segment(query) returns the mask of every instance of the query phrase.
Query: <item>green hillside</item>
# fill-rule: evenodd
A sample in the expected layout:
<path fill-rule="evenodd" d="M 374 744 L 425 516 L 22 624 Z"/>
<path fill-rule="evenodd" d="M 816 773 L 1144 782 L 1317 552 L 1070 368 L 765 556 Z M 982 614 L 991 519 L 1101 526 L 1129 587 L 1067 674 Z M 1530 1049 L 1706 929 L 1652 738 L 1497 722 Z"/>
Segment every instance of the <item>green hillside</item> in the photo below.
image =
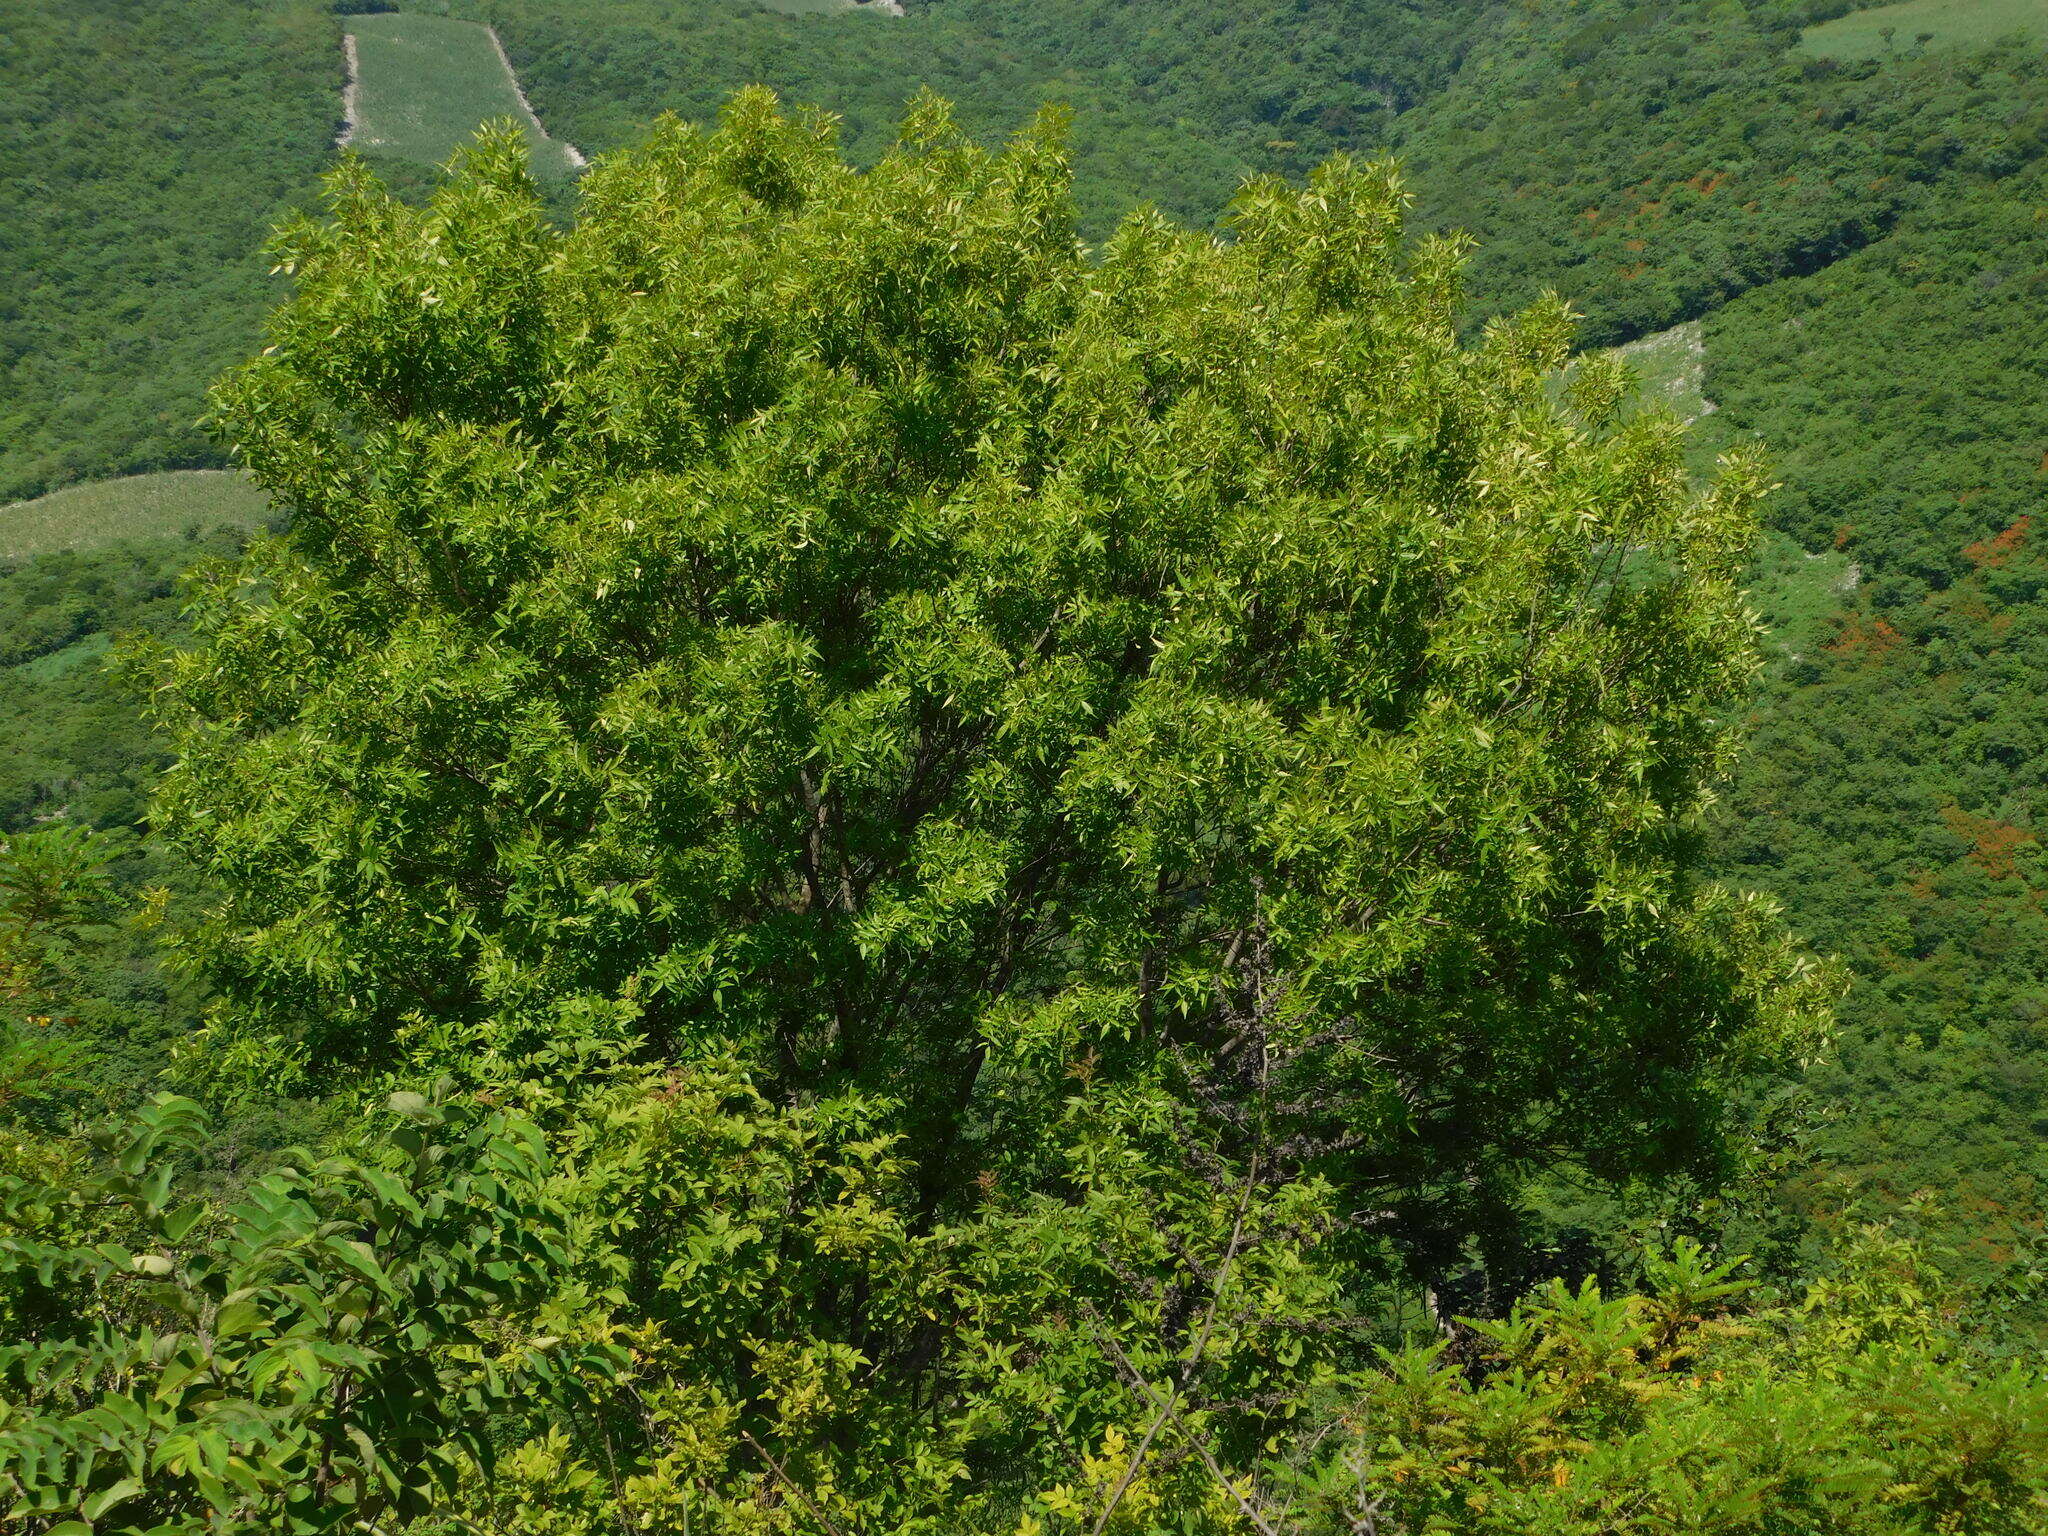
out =
<path fill-rule="evenodd" d="M 260 345 L 261 318 L 278 293 L 256 252 L 270 229 L 295 202 L 310 202 L 339 126 L 339 61 L 334 20 L 314 5 L 286 0 L 169 0 L 143 5 L 14 0 L 0 14 L 0 147 L 10 171 L 0 182 L 0 500 L 16 499 L 86 478 L 223 463 L 221 450 L 197 428 L 206 383 L 234 359 Z"/>
<path fill-rule="evenodd" d="M 927 86 L 951 100 L 963 125 L 987 142 L 1000 142 L 1050 98 L 1073 108 L 1072 143 L 1083 229 L 1099 236 L 1129 207 L 1144 201 L 1203 224 L 1216 218 L 1246 174 L 1270 170 L 1300 175 L 1334 149 L 1382 145 L 1396 113 L 1448 79 L 1469 38 L 1493 25 L 1484 0 L 1418 5 L 1406 0 L 1194 0 L 1168 7 L 1095 0 L 1053 0 L 1023 7 L 1004 0 L 924 0 L 901 19 L 858 15 L 781 15 L 729 0 L 679 7 L 664 0 L 621 0 L 597 14 L 544 0 L 455 0 L 455 12 L 494 21 L 543 121 L 591 153 L 634 141 L 647 119 L 664 110 L 707 122 L 732 89 L 765 82 L 793 102 L 832 111 L 851 159 L 871 162 L 891 141 L 905 101 Z"/>

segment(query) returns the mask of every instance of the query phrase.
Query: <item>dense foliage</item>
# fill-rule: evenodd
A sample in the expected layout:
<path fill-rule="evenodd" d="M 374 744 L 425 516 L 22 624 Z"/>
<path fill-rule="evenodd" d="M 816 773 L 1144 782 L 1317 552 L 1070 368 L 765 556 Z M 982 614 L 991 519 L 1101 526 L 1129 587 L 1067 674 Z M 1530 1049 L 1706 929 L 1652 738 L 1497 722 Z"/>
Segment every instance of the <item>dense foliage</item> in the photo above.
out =
<path fill-rule="evenodd" d="M 107 670 L 114 632 L 168 636 L 180 628 L 176 576 L 199 556 L 231 552 L 239 540 L 218 535 L 40 556 L 0 571 L 0 723 L 10 747 L 0 765 L 0 960 L 10 978 L 0 1002 L 0 1141 L 26 1127 L 46 1135 L 145 1100 L 154 1092 L 170 1046 L 197 1022 L 198 997 L 158 964 L 154 936 L 130 919 L 148 890 L 187 883 L 177 862 L 144 833 L 147 797 L 168 755 L 140 718 L 135 698 Z"/>
<path fill-rule="evenodd" d="M 485 1427 L 509 1402 L 534 1401 L 576 1365 L 524 1323 L 563 1264 L 561 1208 L 546 1195 L 547 1155 L 533 1126 L 500 1114 L 452 1113 L 413 1093 L 391 1100 L 403 1122 L 373 1160 L 326 1159 L 268 1174 L 223 1212 L 179 1197 L 176 1157 L 203 1149 L 210 1129 L 198 1104 L 162 1094 L 109 1149 L 112 1167 L 74 1183 L 0 1175 L 0 1327 L 0 1498 L 29 1530 L 125 1530 L 194 1536 L 224 1529 L 286 1533 L 360 1529 L 422 1513 L 459 1486 L 462 1456 L 488 1461 Z"/>
<path fill-rule="evenodd" d="M 205 383 L 253 344 L 272 293 L 252 255 L 290 201 L 313 190 L 338 122 L 338 65 L 332 20 L 311 5 L 269 0 L 155 0 L 141 7 L 114 0 L 13 0 L 0 17 L 0 147 L 11 170 L 0 187 L 0 501 L 88 477 L 219 462 L 219 451 L 198 426 Z"/>
<path fill-rule="evenodd" d="M 238 552 L 243 533 L 191 535 L 44 555 L 0 567 L 0 716 L 10 749 L 0 761 L 0 1050 L 0 1169 L 28 1145 L 87 1129 L 105 1116 L 145 1103 L 175 1074 L 207 1001 L 198 983 L 163 966 L 156 929 L 184 913 L 197 895 L 192 871 L 150 828 L 147 802 L 169 748 L 143 721 L 135 689 L 113 664 L 116 636 L 178 643 L 184 633 L 177 577 L 194 563 Z M 325 1116 L 320 1106 L 264 1084 L 239 1097 L 215 1099 L 206 1161 L 231 1180 L 271 1149 L 311 1134 Z"/>
<path fill-rule="evenodd" d="M 2025 1257 L 2048 1215 L 2048 1164 L 2042 1163 L 2042 1095 L 2048 1060 L 2048 939 L 2038 838 L 2045 813 L 2040 695 L 2048 612 L 2034 522 L 2043 507 L 2039 402 L 2048 383 L 2040 339 L 2048 292 L 2048 184 L 2036 173 L 1910 217 L 1891 238 L 1813 277 L 1765 289 L 1715 316 L 1708 329 L 1709 392 L 1723 405 L 1714 422 L 1782 444 L 1773 518 L 1812 548 L 1843 548 L 1860 576 L 1832 622 L 1786 664 L 1758 718 L 1758 740 L 1718 846 L 1742 881 L 1778 893 L 1817 942 L 1843 954 L 1863 981 L 1850 998 L 1841 1065 L 1822 1084 L 1836 1124 L 1817 1149 L 1838 1178 L 1896 1199 L 1930 1188 L 1950 1202 L 1950 1238 L 1990 1265 Z"/>
<path fill-rule="evenodd" d="M 0 764 L 0 828 L 19 830 L 39 821 L 64 817 L 103 830 L 134 826 L 142 819 L 154 778 L 169 756 L 138 717 L 131 694 L 114 684 L 104 668 L 117 632 L 169 636 L 182 627 L 179 577 L 196 563 L 237 550 L 241 536 L 224 533 L 117 544 L 97 550 L 56 552 L 0 566 L 0 721 L 11 749 Z"/>
<path fill-rule="evenodd" d="M 1334 12 L 1218 13 L 1079 3 L 1021 9 L 939 0 L 896 27 L 731 17 L 713 30 L 651 5 L 599 30 L 554 19 L 544 4 L 492 6 L 552 114 L 580 114 L 593 143 L 615 142 L 632 118 L 678 99 L 706 107 L 712 83 L 758 74 L 847 115 L 850 139 L 867 155 L 884 143 L 887 80 L 942 79 L 965 99 L 970 123 L 1010 120 L 1034 90 L 1058 89 L 1077 103 L 1085 211 L 1140 194 L 1206 219 L 1234 167 L 1296 170 L 1330 147 L 1391 138 L 1409 164 L 1426 222 L 1456 222 L 1483 235 L 1470 280 L 1481 315 L 1562 287 L 1589 315 L 1592 338 L 1620 338 L 1706 312 L 1719 436 L 1762 435 L 1786 483 L 1769 516 L 1811 552 L 1845 546 L 1865 581 L 1846 634 L 1826 614 L 1800 625 L 1799 691 L 1758 715 L 1762 736 L 1736 795 L 1743 825 L 1722 830 L 1722 867 L 1781 896 L 1803 925 L 1874 983 L 1852 1006 L 1845 1072 L 1824 1097 L 1838 1128 L 1810 1146 L 1828 1192 L 1801 1196 L 1802 1207 L 1832 1211 L 1857 1188 L 1895 1200 L 1938 1187 L 1957 1203 L 1952 1236 L 1995 1265 L 2023 1256 L 2040 1224 L 2037 1087 L 2044 1050 L 2031 999 L 2044 977 L 2039 914 L 2024 873 L 2032 836 L 2021 774 L 2037 692 L 2025 659 L 2025 518 L 2038 509 L 2040 441 L 2028 387 L 2048 299 L 2039 286 L 2039 164 L 2048 147 L 2048 81 L 2033 50 L 1899 51 L 1847 66 L 1799 52 L 1799 28 L 1842 5 L 1593 3 L 1419 18 L 1376 13 L 1345 34 Z M 1918 653 L 1878 658 L 1901 625 L 1892 605 L 1928 595 L 1928 622 L 1997 658 L 1958 693 L 1954 640 L 1924 662 L 1934 687 L 1903 696 L 1886 681 Z M 1310 108 L 1375 49 L 1390 62 L 1371 81 L 1396 116 Z M 1227 147 L 1232 164 L 1193 177 L 1163 167 L 1196 143 Z M 1162 151 L 1135 114 L 1156 105 L 1174 116 Z M 947 29 L 968 25 L 1003 33 L 999 49 Z M 1958 737 L 1947 720 L 1994 715 Z M 2012 851 L 1983 866 L 1983 838 Z"/>
<path fill-rule="evenodd" d="M 428 203 L 424 169 L 382 161 L 396 203 L 353 167 L 280 248 L 299 292 L 217 418 L 297 514 L 292 532 L 204 583 L 193 651 L 169 593 L 190 541 L 17 562 L 0 575 L 0 695 L 16 748 L 0 778 L 0 1332 L 0 1512 L 32 1531 L 390 1527 L 577 1536 L 616 1531 L 2036 1531 L 2045 1521 L 2036 1347 L 2048 1315 L 2036 658 L 2048 97 L 2034 52 L 1902 46 L 1845 66 L 1795 48 L 1843 0 L 1587 0 L 1552 6 L 923 1 L 903 20 L 701 3 L 468 0 L 433 8 L 497 22 L 545 120 L 595 151 L 756 79 L 835 111 L 849 158 L 750 99 L 711 137 L 668 123 L 570 192 L 534 189 L 499 143 Z M 6 490 L 219 453 L 192 430 L 200 378 L 254 345 L 262 266 L 235 260 L 325 157 L 340 70 L 326 7 L 279 3 L 9 14 L 9 134 L 69 183 L 26 182 L 8 234 Z M 1621 405 L 1604 364 L 1544 383 L 1567 341 L 1550 285 L 1607 341 L 1704 313 L 1708 398 L 1691 443 Z M 1227 248 L 1122 210 L 1145 198 L 1207 226 L 1243 178 L 1391 142 L 1416 180 L 1415 228 L 1476 227 L 1479 251 L 1401 237 L 1398 182 L 1345 161 L 1300 196 L 1257 181 L 1222 222 Z M 1759 708 L 1730 588 L 1762 468 L 1689 491 L 1723 445 L 1773 450 L 1752 598 L 1776 624 Z M 1799 1074 L 1832 982 L 1701 870 L 1767 891 L 1856 973 L 1837 1050 Z M 149 737 L 102 663 L 109 630 L 144 629 L 173 742 Z M 991 158 L 924 105 L 897 149 L 899 102 L 935 82 L 986 146 L 1052 94 L 1075 115 Z M 100 1174 L 78 1131 L 168 1074 L 216 1112 L 158 1101 Z M 174 744 L 185 756 L 160 803 L 198 867 L 165 845 L 142 801 Z M 1673 1229 L 1766 1255 L 1757 1289 Z M 319 1093 L 339 1154 L 266 1151 L 316 1127 Z M 1717 805 L 1739 725 L 1757 744 Z"/>
<path fill-rule="evenodd" d="M 157 685 L 181 751 L 158 807 L 222 896 L 183 944 L 222 996 L 208 1055 L 226 1071 L 442 1070 L 556 1123 L 619 1282 L 581 1326 L 635 1338 L 640 1421 L 608 1422 L 643 1504 L 736 1530 L 776 1487 L 829 1522 L 1007 1526 L 1075 1500 L 1073 1448 L 1124 1445 L 1131 1389 L 1170 1371 L 1220 1457 L 1238 1463 L 1370 1364 L 1387 1297 L 1512 1262 L 1520 1187 L 1533 1171 L 1619 1179 L 1716 1168 L 1730 1076 L 1806 1050 L 1834 984 L 1787 949 L 1767 910 L 1696 881 L 1692 824 L 1729 757 L 1728 712 L 1754 661 L 1734 579 L 1752 538 L 1750 471 L 1690 490 L 1673 422 L 1629 413 L 1618 369 L 1583 367 L 1563 402 L 1548 387 L 1570 339 L 1556 304 L 1458 342 L 1458 246 L 1404 247 L 1391 171 L 1335 161 L 1303 193 L 1255 183 L 1221 243 L 1138 215 L 1093 260 L 1075 243 L 1057 131 L 1045 123 L 997 156 L 970 146 L 927 101 L 869 175 L 752 94 L 709 136 L 675 124 L 585 178 L 575 229 L 553 231 L 509 137 L 487 140 L 425 208 L 408 209 L 351 164 L 332 183 L 333 219 L 288 227 L 276 251 L 299 285 L 264 354 L 221 386 L 220 422 L 292 526 L 210 581 L 193 649 L 160 654 Z M 1233 1524 L 1201 1461 L 1182 1461 L 1145 1499 Z M 533 1451 L 569 1486 L 589 1451 L 544 1436 Z"/>
<path fill-rule="evenodd" d="M 221 389 L 223 427 L 294 524 L 213 585 L 194 652 L 166 656 L 161 682 L 181 753 L 160 802 L 226 898 L 194 949 L 255 1035 L 286 1039 L 315 1066 L 383 1056 L 410 1029 L 512 1053 L 579 1031 L 676 1052 L 708 1026 L 793 1092 L 865 1087 L 894 1099 L 934 1205 L 959 1192 L 1079 1053 L 1140 1071 L 1176 1018 L 1215 1049 L 1237 1033 L 1213 995 L 1286 983 L 1287 1010 L 1352 1021 L 1298 1064 L 1336 1091 L 1294 1133 L 1345 1145 L 1344 1178 L 1443 1204 L 1448 1240 L 1487 1225 L 1506 1168 L 1572 1152 L 1618 1169 L 1697 1153 L 1696 1077 L 1728 1052 L 1773 1048 L 1781 957 L 1752 945 L 1747 909 L 1684 877 L 1689 821 L 1728 753 L 1723 710 L 1746 675 L 1749 639 L 1732 581 L 1750 536 L 1743 469 L 1705 499 L 1688 495 L 1669 424 L 1616 419 L 1619 379 L 1589 370 L 1567 417 L 1542 392 L 1569 334 L 1553 305 L 1461 352 L 1450 335 L 1458 252 L 1440 242 L 1397 256 L 1399 192 L 1386 171 L 1333 164 L 1304 196 L 1261 183 L 1242 198 L 1225 246 L 1137 217 L 1092 264 L 1075 245 L 1050 129 L 990 160 L 926 105 L 872 176 L 848 174 L 822 135 L 743 98 L 715 138 L 678 126 L 584 183 L 582 220 L 557 237 L 500 145 L 416 214 L 348 168 L 334 184 L 335 222 L 289 229 L 277 249 L 301 287 L 264 356 Z"/>
<path fill-rule="evenodd" d="M 541 0 L 478 0 L 462 8 L 499 24 L 544 113 L 587 147 L 616 145 L 664 108 L 703 117 L 729 89 L 758 80 L 841 115 L 856 158 L 870 159 L 887 144 L 901 98 L 927 84 L 960 101 L 963 121 L 987 136 L 1003 131 L 1051 94 L 1073 104 L 1083 227 L 1103 230 L 1131 203 L 1151 199 L 1183 219 L 1211 219 L 1246 173 L 1303 174 L 1332 151 L 1396 145 L 1415 178 L 1424 224 L 1460 226 L 1482 237 L 1473 283 L 1483 314 L 1515 309 L 1556 287 L 1589 313 L 1588 340 L 1621 339 L 1698 315 L 1754 285 L 1814 269 L 1863 246 L 1943 189 L 2001 178 L 2048 153 L 2048 94 L 2033 50 L 1973 50 L 1840 65 L 1798 53 L 1799 29 L 1819 8 L 1771 0 L 1598 1 L 1554 7 L 1198 3 L 1163 8 L 1080 0 L 1023 7 L 980 0 L 930 0 L 897 24 L 639 1 L 609 8 L 602 26 Z"/>

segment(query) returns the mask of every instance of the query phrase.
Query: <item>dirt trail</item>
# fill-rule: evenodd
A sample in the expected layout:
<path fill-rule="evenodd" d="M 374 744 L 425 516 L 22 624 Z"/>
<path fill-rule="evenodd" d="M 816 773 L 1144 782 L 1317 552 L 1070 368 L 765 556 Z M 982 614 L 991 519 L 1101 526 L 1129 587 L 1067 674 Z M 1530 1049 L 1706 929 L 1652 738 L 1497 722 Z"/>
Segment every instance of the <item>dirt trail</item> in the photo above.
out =
<path fill-rule="evenodd" d="M 565 140 L 552 140 L 533 109 L 494 27 L 486 26 L 485 30 L 495 50 L 516 98 L 530 125 L 541 138 L 559 145 L 572 168 L 581 169 L 587 165 L 587 159 L 577 147 Z"/>
<path fill-rule="evenodd" d="M 342 36 L 345 65 L 345 80 L 342 101 L 345 125 L 336 142 L 338 147 L 346 147 L 353 141 L 359 130 L 359 63 L 355 35 L 344 30 Z"/>

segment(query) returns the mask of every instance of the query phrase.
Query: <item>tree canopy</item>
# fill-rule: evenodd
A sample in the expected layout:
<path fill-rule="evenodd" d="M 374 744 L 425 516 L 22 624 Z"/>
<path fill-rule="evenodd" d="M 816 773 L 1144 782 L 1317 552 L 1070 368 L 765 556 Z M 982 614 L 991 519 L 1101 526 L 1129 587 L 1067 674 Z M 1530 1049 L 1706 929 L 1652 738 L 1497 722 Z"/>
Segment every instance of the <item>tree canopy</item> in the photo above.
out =
<path fill-rule="evenodd" d="M 288 227 L 276 255 L 298 284 L 264 354 L 219 389 L 219 425 L 294 524 L 214 579 L 193 650 L 164 655 L 158 688 L 180 750 L 160 810 L 226 894 L 189 951 L 232 1003 L 231 1031 L 317 1071 L 357 1062 L 504 1071 L 567 1036 L 615 1041 L 656 1060 L 735 1049 L 780 1098 L 856 1090 L 888 1099 L 934 1209 L 1017 1156 L 1083 1060 L 1104 1082 L 1147 1079 L 1183 1057 L 1240 1120 L 1254 1035 L 1276 1072 L 1268 1134 L 1348 1189 L 1376 1189 L 1452 1240 L 1488 1224 L 1519 1170 L 1569 1158 L 1611 1173 L 1675 1166 L 1709 1149 L 1716 1074 L 1804 1039 L 1818 995 L 1762 911 L 1690 876 L 1690 828 L 1730 754 L 1728 715 L 1754 664 L 1733 576 L 1751 538 L 1752 467 L 1688 490 L 1671 421 L 1625 414 L 1620 376 L 1593 368 L 1553 399 L 1571 325 L 1554 301 L 1460 345 L 1455 243 L 1401 243 L 1402 188 L 1390 168 L 1335 160 L 1303 190 L 1252 184 L 1221 240 L 1136 215 L 1096 254 L 1076 243 L 1055 122 L 992 154 L 965 143 L 928 99 L 875 171 L 846 168 L 823 123 L 784 118 L 753 92 L 709 135 L 672 121 L 585 180 L 576 228 L 554 232 L 510 143 L 488 138 L 424 209 L 395 203 L 355 164 L 334 177 L 331 219 Z"/>
<path fill-rule="evenodd" d="M 1078 242 L 1058 117 L 988 152 L 927 97 L 872 171 L 846 165 L 826 123 L 748 91 L 707 133 L 672 120 L 584 177 L 572 228 L 551 224 L 513 134 L 485 135 L 422 207 L 393 198 L 353 159 L 274 248 L 295 286 L 263 353 L 217 389 L 215 425 L 291 522 L 204 578 L 191 640 L 142 657 L 178 754 L 153 813 L 218 897 L 176 940 L 217 1001 L 189 1062 L 217 1086 L 422 1082 L 519 1108 L 554 1150 L 560 1327 L 624 1374 L 595 1391 L 613 1486 L 594 1483 L 592 1432 L 533 1409 L 518 1475 L 591 1491 L 596 1521 L 666 1517 L 740 1531 L 771 1505 L 800 1528 L 1002 1528 L 1075 1508 L 1210 1508 L 1300 1414 L 1366 1381 L 1395 1295 L 1512 1294 L 1526 1181 L 1724 1172 L 1729 1086 L 1814 1047 L 1837 984 L 1784 937 L 1771 907 L 1698 878 L 1695 846 L 1757 657 L 1737 588 L 1762 472 L 1737 457 L 1705 488 L 1687 479 L 1676 420 L 1635 410 L 1618 364 L 1564 370 L 1573 317 L 1554 299 L 1460 339 L 1460 242 L 1403 236 L 1404 189 L 1391 165 L 1334 159 L 1303 186 L 1248 184 L 1220 237 L 1137 213 L 1097 251 Z M 448 1343 L 397 1314 L 387 1369 L 430 1383 Z M 405 1508 L 421 1448 L 364 1454 Z M 1170 1408 L 1183 1449 L 1140 1478 Z"/>

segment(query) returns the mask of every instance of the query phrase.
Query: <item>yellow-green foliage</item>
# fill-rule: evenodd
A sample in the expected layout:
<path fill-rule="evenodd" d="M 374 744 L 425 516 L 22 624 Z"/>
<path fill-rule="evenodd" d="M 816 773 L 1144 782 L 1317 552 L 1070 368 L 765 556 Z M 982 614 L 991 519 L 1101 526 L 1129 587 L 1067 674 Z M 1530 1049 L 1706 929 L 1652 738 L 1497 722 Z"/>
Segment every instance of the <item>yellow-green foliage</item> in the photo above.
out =
<path fill-rule="evenodd" d="M 601 1530 L 999 1532 L 1101 1508 L 1105 1530 L 1227 1530 L 1241 1513 L 1194 1446 L 1240 1476 L 1367 1380 L 1388 1287 L 1496 1241 L 1535 1166 L 1606 1179 L 1715 1166 L 1727 1075 L 1810 1049 L 1836 988 L 1788 945 L 1771 909 L 1695 879 L 1690 831 L 1730 759 L 1732 711 L 1757 663 L 1735 579 L 1753 539 L 1754 465 L 1696 484 L 1669 414 L 1632 411 L 1625 369 L 1595 358 L 1557 395 L 1573 327 L 1555 299 L 1466 340 L 1458 322 L 1462 242 L 1407 238 L 1393 167 L 1337 158 L 1303 186 L 1248 184 L 1224 240 L 1141 212 L 1094 255 L 1077 243 L 1061 121 L 1049 115 L 993 153 L 925 97 L 872 171 L 847 165 L 826 124 L 748 91 L 710 133 L 670 120 L 581 179 L 573 228 L 549 219 L 512 134 L 485 136 L 421 207 L 393 200 L 356 159 L 274 249 L 297 288 L 261 355 L 220 387 L 218 422 L 293 521 L 201 589 L 194 638 L 151 668 L 181 752 L 154 813 L 218 884 L 184 951 L 221 996 L 192 1068 L 260 1079 L 448 1070 L 478 1094 L 536 1102 L 580 1172 L 582 1331 L 633 1351 L 626 1387 L 591 1421 L 532 1423 L 532 1485 L 595 1489 Z M 646 1063 L 641 1098 L 593 1103 L 597 1065 Z"/>
<path fill-rule="evenodd" d="M 1944 49 L 1987 44 L 2015 34 L 2048 41 L 2048 0 L 1902 0 L 1895 4 L 1855 11 L 1804 31 L 1800 49 L 1811 55 L 1846 60 L 1894 57 L 1919 48 Z"/>
<path fill-rule="evenodd" d="M 195 470 L 160 472 L 74 486 L 31 500 L 0 507 L 0 557 L 19 558 L 56 550 L 85 548 L 122 539 L 178 535 L 189 528 L 256 527 L 269 513 L 268 497 L 237 471 Z"/>
<path fill-rule="evenodd" d="M 515 82 L 485 27 L 477 23 L 401 13 L 349 16 L 344 27 L 355 40 L 357 126 L 349 141 L 352 148 L 371 153 L 388 153 L 428 164 L 439 164 L 488 120 L 513 120 L 527 140 L 536 170 L 544 174 L 565 174 L 573 167 L 566 146 L 551 139 L 520 103 Z"/>
<path fill-rule="evenodd" d="M 1958 1362 L 1928 1257 L 1884 1228 L 1860 1234 L 1799 1304 L 1740 1315 L 1729 1310 L 1747 1286 L 1686 1241 L 1647 1259 L 1644 1293 L 1614 1297 L 1553 1282 L 1499 1323 L 1465 1323 L 1479 1345 L 1466 1370 L 1450 1369 L 1444 1342 L 1387 1356 L 1384 1370 L 1344 1412 L 1322 1469 L 1295 1482 L 1272 1532 L 1460 1533 L 1464 1536 L 1656 1536 L 1677 1532 L 1748 1536 L 1785 1532 L 1898 1536 L 1955 1532 L 2029 1536 L 2048 1523 L 2048 1385 L 2024 1367 L 1974 1368 Z"/>

